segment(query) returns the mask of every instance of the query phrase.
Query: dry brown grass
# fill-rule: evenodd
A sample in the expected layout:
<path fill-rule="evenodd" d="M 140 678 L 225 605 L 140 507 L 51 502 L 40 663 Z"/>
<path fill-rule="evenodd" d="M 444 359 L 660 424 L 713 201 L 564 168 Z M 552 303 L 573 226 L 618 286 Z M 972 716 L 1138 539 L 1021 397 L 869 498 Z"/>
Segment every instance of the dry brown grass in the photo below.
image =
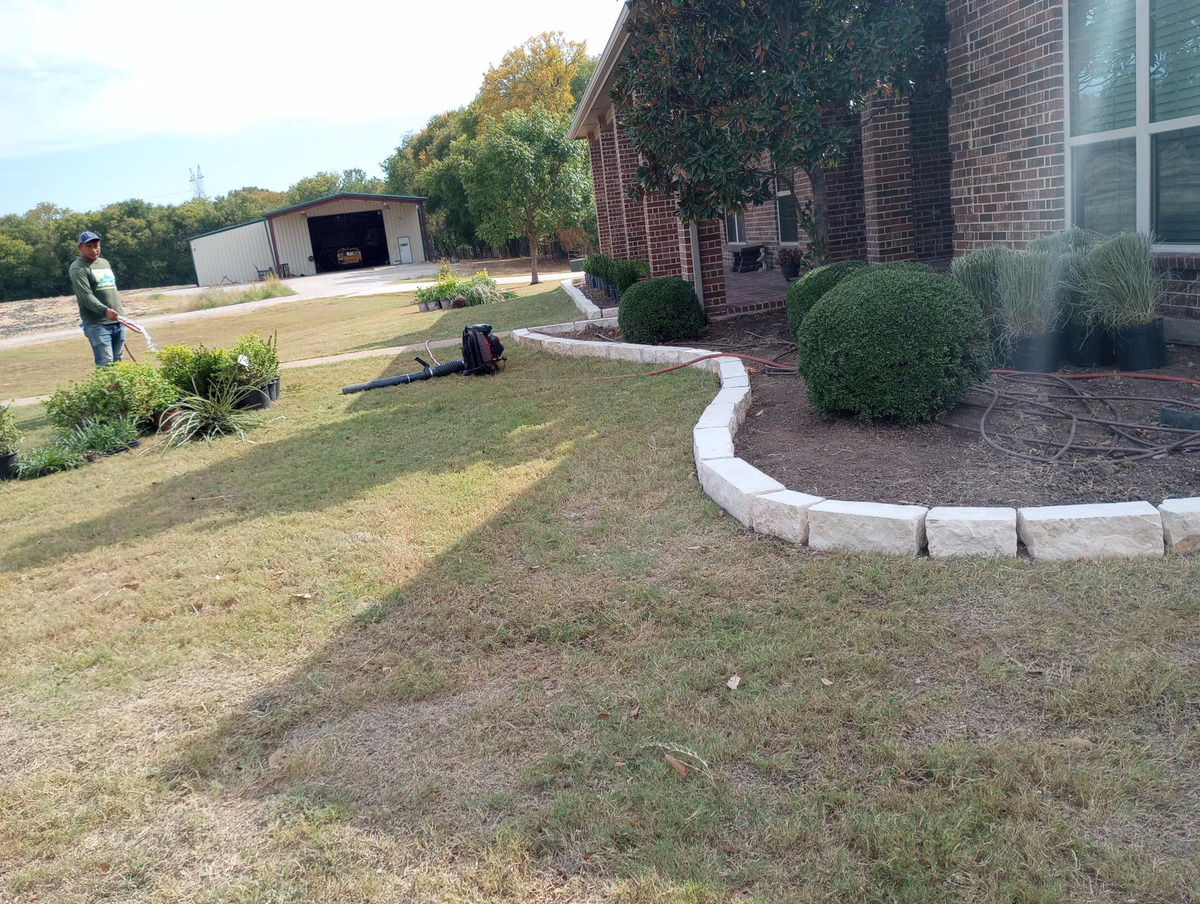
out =
<path fill-rule="evenodd" d="M 370 361 L 289 372 L 275 419 L 243 445 L 227 440 L 166 455 L 127 455 L 0 493 L 0 890 L 20 901 L 624 901 L 1184 901 L 1196 896 L 1200 731 L 1197 726 L 1197 558 L 1133 564 L 942 562 L 812 554 L 745 533 L 699 494 L 690 465 L 690 427 L 715 389 L 711 377 L 686 371 L 650 381 L 597 381 L 623 365 L 554 359 L 518 348 L 509 371 L 495 379 L 451 379 L 343 398 L 336 387 L 377 375 Z M 682 781 L 664 758 L 669 751 L 690 768 Z"/>

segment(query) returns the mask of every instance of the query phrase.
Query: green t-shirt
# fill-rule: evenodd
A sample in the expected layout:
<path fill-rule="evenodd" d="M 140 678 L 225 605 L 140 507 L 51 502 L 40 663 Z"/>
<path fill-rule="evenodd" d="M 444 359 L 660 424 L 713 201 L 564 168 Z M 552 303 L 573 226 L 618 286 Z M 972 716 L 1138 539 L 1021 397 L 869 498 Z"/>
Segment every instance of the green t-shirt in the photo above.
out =
<path fill-rule="evenodd" d="M 79 257 L 72 264 L 69 271 L 71 283 L 76 295 L 81 319 L 86 326 L 106 322 L 106 310 L 112 308 L 119 314 L 124 315 L 124 310 L 118 293 L 114 274 L 107 260 L 101 257 L 89 264 Z"/>

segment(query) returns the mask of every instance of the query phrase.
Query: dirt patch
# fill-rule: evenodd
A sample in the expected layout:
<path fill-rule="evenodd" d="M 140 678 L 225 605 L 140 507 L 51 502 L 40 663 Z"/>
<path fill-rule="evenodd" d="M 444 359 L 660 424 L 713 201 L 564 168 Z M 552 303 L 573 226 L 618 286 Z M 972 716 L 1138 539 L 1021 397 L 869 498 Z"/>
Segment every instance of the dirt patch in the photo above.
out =
<path fill-rule="evenodd" d="M 9 338 L 52 330 L 76 328 L 79 318 L 78 305 L 74 295 L 36 299 L 0 302 L 0 338 Z M 159 300 L 150 298 L 157 290 L 147 290 L 146 294 L 122 293 L 122 302 L 128 317 L 134 319 L 161 312 L 162 306 Z"/>
<path fill-rule="evenodd" d="M 1200 487 L 1200 452 L 1185 452 L 1130 464 L 1115 461 L 1105 452 L 1070 452 L 1054 464 L 1025 460 L 993 449 L 976 432 L 980 416 L 991 396 L 978 392 L 938 422 L 906 427 L 847 419 L 825 421 L 809 406 L 801 377 L 768 373 L 750 364 L 753 399 L 749 414 L 736 439 L 736 454 L 792 489 L 832 498 L 929 505 L 991 505 L 1014 506 L 1150 500 L 1195 495 Z M 744 354 L 795 366 L 795 348 L 781 310 L 713 320 L 699 341 L 678 344 Z M 1180 400 L 1200 405 L 1200 386 L 1120 378 L 1072 382 L 1092 392 Z M 991 421 L 990 432 L 1064 440 L 1069 422 L 1017 414 Z M 1171 346 L 1169 366 L 1149 373 L 1200 378 L 1200 348 Z M 1118 403 L 1124 420 L 1156 424 L 1161 401 L 1131 401 Z M 1108 428 L 1082 425 L 1075 441 L 1085 444 L 1103 444 Z M 1005 440 L 1011 448 L 1046 457 L 1046 447 Z M 1036 401 L 1061 405 L 1053 390 L 1031 393 Z M 619 332 L 609 327 L 603 336 L 580 334 L 578 338 L 618 339 Z M 994 386 L 1001 378 L 992 376 L 987 383 Z"/>

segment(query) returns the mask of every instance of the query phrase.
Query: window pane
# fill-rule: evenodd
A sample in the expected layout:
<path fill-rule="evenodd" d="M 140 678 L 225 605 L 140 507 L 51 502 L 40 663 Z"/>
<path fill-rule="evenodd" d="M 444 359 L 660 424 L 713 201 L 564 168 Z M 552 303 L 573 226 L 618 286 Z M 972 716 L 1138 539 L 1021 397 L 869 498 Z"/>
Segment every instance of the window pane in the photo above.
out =
<path fill-rule="evenodd" d="M 1075 225 L 1105 235 L 1136 229 L 1135 190 L 1136 180 L 1135 141 L 1131 139 L 1076 148 L 1074 156 L 1075 206 Z"/>
<path fill-rule="evenodd" d="M 779 233 L 779 242 L 784 243 L 797 243 L 799 238 L 797 207 L 793 194 L 776 196 Z"/>
<path fill-rule="evenodd" d="M 1072 134 L 1079 135 L 1135 125 L 1135 96 L 1136 82 L 1135 59 L 1135 0 L 1070 0 L 1070 84 L 1072 115 Z"/>
<path fill-rule="evenodd" d="M 1200 114 L 1200 0 L 1153 0 L 1151 11 L 1152 62 L 1151 67 L 1152 121 L 1161 121 L 1179 117 Z"/>
<path fill-rule="evenodd" d="M 1154 228 L 1159 241 L 1180 243 L 1200 243 L 1200 127 L 1154 137 L 1155 198 L 1154 211 Z"/>
<path fill-rule="evenodd" d="M 726 238 L 729 243 L 745 243 L 745 231 L 744 216 L 741 211 L 730 211 L 726 213 L 725 221 L 726 227 Z"/>

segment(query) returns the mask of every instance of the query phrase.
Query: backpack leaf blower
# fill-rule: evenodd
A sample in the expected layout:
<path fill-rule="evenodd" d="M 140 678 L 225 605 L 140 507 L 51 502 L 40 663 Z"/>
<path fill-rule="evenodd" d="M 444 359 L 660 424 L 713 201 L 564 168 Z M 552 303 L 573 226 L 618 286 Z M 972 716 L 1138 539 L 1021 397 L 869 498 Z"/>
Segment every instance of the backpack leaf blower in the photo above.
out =
<path fill-rule="evenodd" d="M 504 347 L 498 338 L 492 334 L 491 324 L 475 324 L 464 327 L 462 337 L 462 358 L 436 365 L 431 365 L 419 357 L 414 358 L 422 366 L 422 370 L 396 376 L 346 386 L 341 389 L 344 395 L 383 387 L 406 384 L 459 373 L 467 375 L 484 375 L 498 372 L 507 358 L 503 353 Z"/>

